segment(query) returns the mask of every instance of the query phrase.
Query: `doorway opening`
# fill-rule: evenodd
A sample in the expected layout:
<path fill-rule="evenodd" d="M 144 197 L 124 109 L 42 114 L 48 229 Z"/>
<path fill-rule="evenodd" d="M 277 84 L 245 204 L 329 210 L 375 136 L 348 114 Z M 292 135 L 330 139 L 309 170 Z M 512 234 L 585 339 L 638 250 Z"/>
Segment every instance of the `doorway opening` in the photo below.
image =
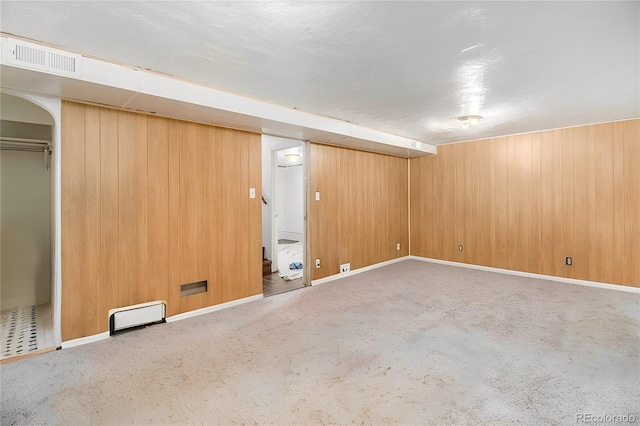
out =
<path fill-rule="evenodd" d="M 36 105 L 19 97 L 1 93 L 0 134 L 0 251 L 2 255 L 0 261 L 0 360 L 26 356 L 56 347 L 54 336 L 54 320 L 52 303 L 54 299 L 53 276 L 52 175 L 52 154 L 54 119 L 48 112 Z"/>
<path fill-rule="evenodd" d="M 263 135 L 262 141 L 263 157 L 263 293 L 265 297 L 305 287 L 307 280 L 307 266 L 305 261 L 306 247 L 306 181 L 305 142 L 302 141 Z"/>

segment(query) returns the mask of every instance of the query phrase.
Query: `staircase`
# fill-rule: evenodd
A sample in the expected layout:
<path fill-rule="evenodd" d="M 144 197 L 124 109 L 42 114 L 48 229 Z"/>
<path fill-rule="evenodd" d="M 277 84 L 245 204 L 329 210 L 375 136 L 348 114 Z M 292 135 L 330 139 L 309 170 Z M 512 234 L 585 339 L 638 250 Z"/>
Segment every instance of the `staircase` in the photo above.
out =
<path fill-rule="evenodd" d="M 263 276 L 268 276 L 272 273 L 271 270 L 272 261 L 268 259 L 265 258 L 265 247 L 262 247 L 263 267 Z"/>

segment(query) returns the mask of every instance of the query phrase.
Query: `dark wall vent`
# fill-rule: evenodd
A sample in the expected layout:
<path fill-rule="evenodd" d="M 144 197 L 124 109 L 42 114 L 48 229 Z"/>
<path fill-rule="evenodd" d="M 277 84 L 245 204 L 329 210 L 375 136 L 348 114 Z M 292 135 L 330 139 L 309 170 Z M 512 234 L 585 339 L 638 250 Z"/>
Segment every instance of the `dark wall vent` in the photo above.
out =
<path fill-rule="evenodd" d="M 208 288 L 207 282 L 206 280 L 200 281 L 181 285 L 181 294 L 180 292 L 181 297 L 202 293 L 206 292 Z"/>

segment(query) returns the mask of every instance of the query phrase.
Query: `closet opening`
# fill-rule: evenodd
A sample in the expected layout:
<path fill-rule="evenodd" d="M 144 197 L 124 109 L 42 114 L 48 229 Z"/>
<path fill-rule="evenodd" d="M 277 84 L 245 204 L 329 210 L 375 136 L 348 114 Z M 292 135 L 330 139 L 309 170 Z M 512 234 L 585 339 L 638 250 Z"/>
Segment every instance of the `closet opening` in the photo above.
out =
<path fill-rule="evenodd" d="M 0 361 L 21 357 L 55 348 L 53 311 L 52 307 L 53 293 L 52 179 L 52 148 L 54 119 L 46 110 L 24 99 L 2 92 L 0 101 L 2 106 L 0 114 L 0 317 Z"/>
<path fill-rule="evenodd" d="M 308 283 L 308 268 L 305 259 L 306 251 L 306 228 L 307 188 L 305 146 L 308 142 L 263 135 L 262 140 L 263 175 L 263 295 L 266 297 L 285 292 L 302 288 Z"/>

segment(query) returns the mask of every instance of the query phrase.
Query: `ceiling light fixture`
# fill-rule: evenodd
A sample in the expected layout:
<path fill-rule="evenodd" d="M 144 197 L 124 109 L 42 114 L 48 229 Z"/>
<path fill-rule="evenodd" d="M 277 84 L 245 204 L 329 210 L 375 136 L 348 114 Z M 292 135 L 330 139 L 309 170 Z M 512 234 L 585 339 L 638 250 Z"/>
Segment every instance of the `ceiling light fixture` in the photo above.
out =
<path fill-rule="evenodd" d="M 458 118 L 462 123 L 462 127 L 465 129 L 469 127 L 469 125 L 476 125 L 482 118 L 482 116 L 476 115 L 465 115 L 467 116 L 462 116 Z"/>
<path fill-rule="evenodd" d="M 301 157 L 299 154 L 293 153 L 287 153 L 289 154 L 284 154 L 285 158 L 290 162 L 297 162 L 300 158 Z"/>

